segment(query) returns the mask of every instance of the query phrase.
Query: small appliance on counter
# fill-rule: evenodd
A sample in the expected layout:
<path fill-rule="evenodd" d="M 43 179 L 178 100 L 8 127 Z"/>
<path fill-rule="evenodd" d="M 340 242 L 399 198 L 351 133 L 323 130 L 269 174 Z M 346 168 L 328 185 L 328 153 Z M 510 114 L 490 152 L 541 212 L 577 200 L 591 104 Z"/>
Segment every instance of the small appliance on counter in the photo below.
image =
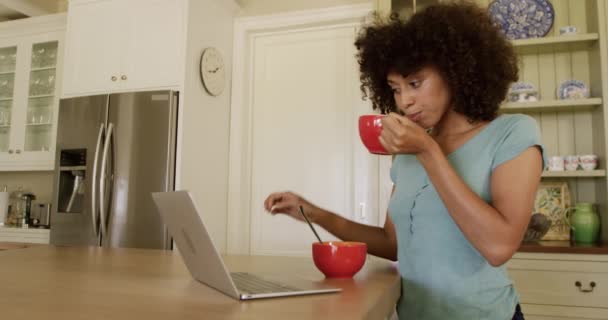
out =
<path fill-rule="evenodd" d="M 30 227 L 39 228 L 50 229 L 50 225 L 51 205 L 50 203 L 38 203 L 32 211 L 32 217 L 30 221 Z"/>
<path fill-rule="evenodd" d="M 9 226 L 26 228 L 31 224 L 32 203 L 36 198 L 35 194 L 32 193 L 25 190 L 20 186 L 18 189 L 10 193 L 9 198 L 9 208 L 6 220 L 5 225 Z"/>

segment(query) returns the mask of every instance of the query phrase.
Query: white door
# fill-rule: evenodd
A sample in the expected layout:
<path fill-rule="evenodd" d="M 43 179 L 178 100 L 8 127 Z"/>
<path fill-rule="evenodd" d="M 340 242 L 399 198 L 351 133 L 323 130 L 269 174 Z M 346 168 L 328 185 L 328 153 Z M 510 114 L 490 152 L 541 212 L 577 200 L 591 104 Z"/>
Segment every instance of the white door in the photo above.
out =
<path fill-rule="evenodd" d="M 252 46 L 254 61 L 252 82 L 251 137 L 251 220 L 250 245 L 252 254 L 309 255 L 315 237 L 307 225 L 281 215 L 271 216 L 263 210 L 263 201 L 270 192 L 284 190 L 293 190 L 317 205 L 363 223 L 378 224 L 378 156 L 368 154 L 359 140 L 357 125 L 358 115 L 371 112 L 370 103 L 361 99 L 354 44 L 355 26 L 290 31 L 256 36 Z M 319 228 L 321 238 L 325 241 L 336 239 Z"/>
<path fill-rule="evenodd" d="M 67 95 L 81 95 L 116 90 L 120 85 L 119 78 L 121 74 L 120 66 L 121 56 L 124 49 L 121 44 L 121 40 L 124 36 L 124 27 L 128 12 L 121 10 L 121 1 L 96 1 L 74 4 L 69 7 L 66 41 L 64 78 L 63 93 Z M 114 17 L 108 20 L 107 17 Z"/>

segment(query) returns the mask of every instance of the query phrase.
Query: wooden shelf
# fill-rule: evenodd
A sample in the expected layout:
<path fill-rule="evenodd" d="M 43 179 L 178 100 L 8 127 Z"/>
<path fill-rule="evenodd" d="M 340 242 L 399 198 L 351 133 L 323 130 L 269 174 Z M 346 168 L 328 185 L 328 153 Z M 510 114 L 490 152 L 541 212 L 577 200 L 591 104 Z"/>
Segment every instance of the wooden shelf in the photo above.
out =
<path fill-rule="evenodd" d="M 604 243 L 596 244 L 576 244 L 569 241 L 540 241 L 536 242 L 523 242 L 517 252 L 553 253 L 563 253 L 586 254 L 608 254 L 608 244 Z"/>
<path fill-rule="evenodd" d="M 590 111 L 602 105 L 602 98 L 587 98 L 585 99 L 577 99 L 555 100 L 544 100 L 533 102 L 512 102 L 506 103 L 501 106 L 500 110 L 506 112 L 549 112 L 572 111 Z"/>
<path fill-rule="evenodd" d="M 54 97 L 54 94 L 50 94 L 46 95 L 31 95 L 27 98 L 32 99 L 36 99 L 45 98 Z"/>
<path fill-rule="evenodd" d="M 590 171 L 582 170 L 575 170 L 573 171 L 543 171 L 542 177 L 547 178 L 575 178 L 598 177 L 606 177 L 606 170 L 588 170 Z"/>
<path fill-rule="evenodd" d="M 52 70 L 57 68 L 55 66 L 51 66 L 51 67 L 33 68 L 30 71 L 32 72 L 41 71 Z"/>
<path fill-rule="evenodd" d="M 600 36 L 596 33 L 590 33 L 588 34 L 565 35 L 559 36 L 547 37 L 515 40 L 512 40 L 512 44 L 517 48 L 522 47 L 541 46 L 562 44 L 581 43 L 588 42 L 590 43 L 598 40 Z"/>

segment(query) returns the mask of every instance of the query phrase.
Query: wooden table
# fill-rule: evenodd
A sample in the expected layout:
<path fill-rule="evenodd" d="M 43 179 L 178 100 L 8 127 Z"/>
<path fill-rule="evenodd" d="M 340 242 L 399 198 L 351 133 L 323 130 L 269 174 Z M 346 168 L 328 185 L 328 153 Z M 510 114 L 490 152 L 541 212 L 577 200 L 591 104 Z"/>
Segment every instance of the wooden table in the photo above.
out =
<path fill-rule="evenodd" d="M 267 299 L 244 302 L 237 301 L 192 279 L 178 253 L 168 251 L 139 249 L 121 249 L 40 246 L 24 249 L 0 251 L 0 304 L 2 319 L 37 319 L 54 320 L 77 319 L 139 319 L 146 320 L 163 319 L 289 319 L 384 319 L 391 314 L 400 293 L 400 278 L 393 263 L 369 257 L 364 268 L 352 279 L 327 279 L 328 284 L 343 288 L 342 293 Z M 248 256 L 225 256 L 225 262 L 230 271 L 246 271 L 264 274 L 292 274 L 318 280 L 324 278 L 309 258 Z"/>

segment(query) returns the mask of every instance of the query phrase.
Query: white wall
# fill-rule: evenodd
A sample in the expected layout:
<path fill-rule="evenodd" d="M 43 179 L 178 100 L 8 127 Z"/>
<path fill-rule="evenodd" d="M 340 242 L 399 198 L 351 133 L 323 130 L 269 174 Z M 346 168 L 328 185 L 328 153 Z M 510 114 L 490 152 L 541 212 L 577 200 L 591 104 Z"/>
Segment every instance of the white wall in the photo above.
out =
<path fill-rule="evenodd" d="M 194 0 L 189 3 L 188 32 L 187 37 L 185 81 L 181 106 L 181 145 L 179 181 L 178 188 L 191 191 L 216 244 L 221 251 L 226 251 L 226 226 L 229 135 L 230 94 L 232 56 L 233 22 L 238 6 L 230 0 Z M 201 52 L 209 46 L 215 47 L 223 54 L 226 67 L 227 82 L 224 92 L 215 98 L 207 94 L 200 80 L 199 65 Z"/>
<path fill-rule="evenodd" d="M 375 0 L 239 0 L 242 9 L 239 15 L 242 16 L 247 16 L 262 15 L 283 12 L 325 8 L 337 6 L 350 5 L 354 4 L 375 2 Z"/>
<path fill-rule="evenodd" d="M 18 189 L 18 187 L 23 187 L 24 190 L 30 191 L 35 194 L 37 198 L 34 202 L 39 203 L 48 203 L 52 202 L 53 180 L 54 173 L 51 171 L 43 171 L 27 172 L 22 171 L 18 172 L 0 172 L 0 191 L 4 188 L 5 184 L 8 188 L 8 191 L 11 192 Z"/>

